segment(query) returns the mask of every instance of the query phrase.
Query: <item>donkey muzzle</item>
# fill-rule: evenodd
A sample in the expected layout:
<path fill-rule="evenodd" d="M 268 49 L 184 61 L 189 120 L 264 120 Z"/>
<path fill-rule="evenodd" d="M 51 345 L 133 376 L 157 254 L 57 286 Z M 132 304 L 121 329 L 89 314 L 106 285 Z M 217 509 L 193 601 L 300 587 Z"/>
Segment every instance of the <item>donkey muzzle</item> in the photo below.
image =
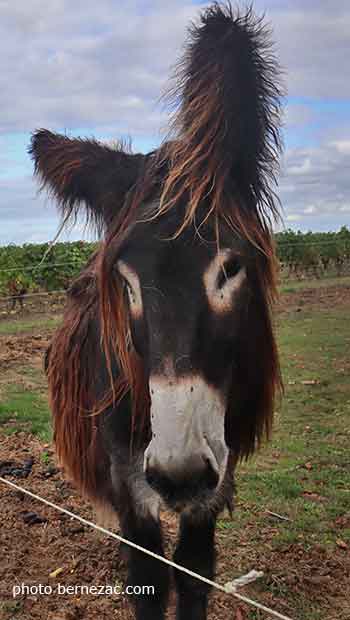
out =
<path fill-rule="evenodd" d="M 152 439 L 145 452 L 144 459 L 144 469 L 147 481 L 170 505 L 194 501 L 213 492 L 221 481 L 225 472 L 228 452 L 224 437 L 225 404 L 221 394 L 198 376 L 185 377 L 170 379 L 157 376 L 150 379 Z"/>

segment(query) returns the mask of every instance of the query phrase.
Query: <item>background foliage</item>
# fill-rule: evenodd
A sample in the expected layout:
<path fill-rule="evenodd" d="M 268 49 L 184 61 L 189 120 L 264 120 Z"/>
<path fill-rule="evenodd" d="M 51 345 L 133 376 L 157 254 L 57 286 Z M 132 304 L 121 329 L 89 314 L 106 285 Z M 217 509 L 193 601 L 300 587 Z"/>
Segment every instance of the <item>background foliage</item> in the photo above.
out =
<path fill-rule="evenodd" d="M 48 248 L 48 244 L 25 244 L 21 246 L 12 245 L 0 247 L 0 293 L 4 295 L 11 292 L 11 284 L 16 283 L 17 287 L 25 288 L 27 292 L 60 290 L 68 288 L 71 281 L 80 271 L 97 247 L 97 243 L 79 241 L 70 243 L 58 243 L 51 248 L 42 265 L 39 264 Z M 281 279 L 343 275 L 350 271 L 350 230 L 344 226 L 339 232 L 316 233 L 305 233 L 289 230 L 276 234 L 277 253 L 281 264 Z"/>

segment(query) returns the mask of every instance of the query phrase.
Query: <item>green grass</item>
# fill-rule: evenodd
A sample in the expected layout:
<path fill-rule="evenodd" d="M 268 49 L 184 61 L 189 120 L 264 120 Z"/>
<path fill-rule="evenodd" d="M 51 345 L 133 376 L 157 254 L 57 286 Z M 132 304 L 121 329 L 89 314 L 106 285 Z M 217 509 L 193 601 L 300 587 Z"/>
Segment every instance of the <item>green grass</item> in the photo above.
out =
<path fill-rule="evenodd" d="M 21 431 L 30 432 L 46 442 L 50 440 L 51 434 L 50 414 L 47 399 L 47 390 L 46 381 L 41 367 L 34 364 L 13 368 L 4 369 L 1 377 L 0 422 L 0 432 L 11 434 Z M 44 332 L 53 331 L 62 319 L 59 315 L 50 318 L 43 316 L 23 319 L 17 317 L 0 322 L 0 336 L 15 336 L 22 333 L 29 333 L 34 335 Z"/>
<path fill-rule="evenodd" d="M 313 312 L 306 307 L 301 312 L 285 315 L 279 320 L 278 336 L 285 387 L 285 394 L 281 405 L 277 407 L 273 438 L 251 461 L 240 465 L 237 474 L 237 505 L 232 521 L 228 516 L 219 520 L 219 538 L 227 551 L 232 547 L 232 554 L 242 545 L 241 573 L 252 568 L 252 558 L 257 548 L 264 558 L 272 549 L 277 558 L 288 558 L 288 549 L 294 545 L 303 548 L 306 555 L 317 546 L 329 552 L 348 553 L 337 549 L 339 538 L 350 546 L 350 527 L 337 527 L 336 519 L 349 513 L 350 501 L 350 346 L 349 313 L 345 307 Z M 258 598 L 260 591 L 273 591 L 276 597 L 287 602 L 299 620 L 325 619 L 322 603 L 315 602 L 285 585 L 284 577 L 288 570 L 272 566 L 271 571 L 282 575 L 281 583 L 257 583 L 253 588 Z M 265 512 L 270 511 L 286 517 L 290 521 L 280 520 Z M 315 380 L 315 385 L 305 385 L 303 381 Z M 249 611 L 249 619 L 260 617 Z"/>
<path fill-rule="evenodd" d="M 339 538 L 350 546 L 350 527 L 339 528 L 336 520 L 349 513 L 350 499 L 350 350 L 349 313 L 345 305 L 317 311 L 305 305 L 300 312 L 284 313 L 278 321 L 278 336 L 285 387 L 284 399 L 276 408 L 275 425 L 272 440 L 248 463 L 240 464 L 237 473 L 237 503 L 233 521 L 226 515 L 218 521 L 218 542 L 225 554 L 225 569 L 228 579 L 233 579 L 232 567 L 240 573 L 260 566 L 260 558 L 268 558 L 270 574 L 251 588 L 257 599 L 266 591 L 272 592 L 276 601 L 283 600 L 289 604 L 293 617 L 303 620 L 325 620 L 328 616 L 310 594 L 305 595 L 302 589 L 297 592 L 285 582 L 284 577 L 288 573 L 289 549 L 294 546 L 302 548 L 306 556 L 317 546 L 331 553 L 349 553 L 338 549 Z M 28 366 L 17 371 L 30 386 L 29 390 L 18 381 L 4 387 L 0 409 L 0 431 L 11 432 L 25 429 L 47 441 L 50 436 L 49 414 L 44 383 L 40 369 Z M 270 515 L 267 511 L 277 513 L 290 519 L 282 521 Z M 34 321 L 33 330 L 42 329 L 42 320 Z M 293 570 L 302 570 L 293 555 Z M 249 620 L 261 617 L 253 611 L 249 611 Z M 27 329 L 30 322 L 23 322 L 20 330 Z M 7 334 L 14 333 L 9 322 Z M 42 458 L 45 463 L 49 456 L 43 452 Z M 314 385 L 306 385 L 304 381 L 314 381 Z M 53 328 L 55 320 L 48 322 Z M 231 567 L 229 557 L 233 558 Z"/>
<path fill-rule="evenodd" d="M 43 451 L 40 456 L 41 460 L 41 461 L 44 465 L 48 465 L 51 461 L 50 455 L 47 451 Z"/>
<path fill-rule="evenodd" d="M 60 316 L 50 318 L 37 316 L 35 319 L 7 319 L 0 322 L 0 335 L 14 335 L 22 333 L 31 332 L 36 332 L 42 330 L 50 330 L 55 328 L 59 325 L 62 320 Z"/>
<path fill-rule="evenodd" d="M 46 397 L 36 391 L 27 390 L 23 385 L 9 385 L 5 392 L 5 394 L 0 404 L 0 431 L 10 434 L 23 430 L 38 436 L 44 441 L 50 440 L 51 434 L 50 415 Z"/>
<path fill-rule="evenodd" d="M 338 277 L 322 277 L 318 279 L 313 279 L 307 278 L 303 280 L 291 280 L 283 281 L 280 285 L 279 289 L 281 293 L 293 293 L 293 292 L 311 289 L 327 288 L 332 287 L 339 286 L 347 288 L 350 287 L 350 276 L 342 276 Z"/>
<path fill-rule="evenodd" d="M 344 310 L 335 309 L 310 315 L 307 310 L 279 321 L 279 338 L 285 387 L 285 393 L 282 405 L 278 408 L 273 439 L 249 464 L 242 465 L 238 471 L 238 496 L 245 506 L 253 508 L 263 522 L 266 518 L 263 512 L 267 509 L 291 518 L 291 522 L 276 523 L 279 533 L 274 539 L 274 545 L 283 544 L 288 528 L 288 538 L 302 534 L 306 544 L 311 533 L 316 533 L 319 543 L 334 543 L 337 535 L 331 521 L 349 511 L 350 497 L 350 464 L 349 453 L 350 431 L 350 335 L 348 327 L 348 313 Z M 305 380 L 317 381 L 316 385 L 304 385 Z M 349 540 L 348 533 L 344 532 L 344 538 Z M 238 509 L 236 517 L 240 518 Z"/>
<path fill-rule="evenodd" d="M 23 601 L 17 601 L 19 600 L 15 601 L 11 601 L 3 602 L 5 603 L 0 602 L 0 611 L 6 612 L 7 614 L 11 614 L 11 618 L 14 617 L 19 618 L 16 614 L 20 614 L 23 610 Z M 23 617 L 22 614 L 20 618 L 24 618 Z"/>

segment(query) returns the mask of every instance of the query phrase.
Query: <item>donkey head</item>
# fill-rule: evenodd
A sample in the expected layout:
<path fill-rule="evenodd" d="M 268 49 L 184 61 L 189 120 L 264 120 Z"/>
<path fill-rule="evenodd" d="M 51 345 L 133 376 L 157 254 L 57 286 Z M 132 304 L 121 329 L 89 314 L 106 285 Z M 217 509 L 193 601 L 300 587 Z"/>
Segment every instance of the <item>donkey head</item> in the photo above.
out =
<path fill-rule="evenodd" d="M 220 485 L 225 474 L 229 448 L 238 456 L 247 456 L 252 452 L 264 432 L 270 430 L 273 396 L 278 379 L 278 361 L 271 325 L 267 284 L 263 274 L 269 270 L 269 259 L 251 243 L 232 231 L 225 222 L 204 224 L 199 231 L 191 225 L 179 235 L 175 233 L 183 218 L 183 208 L 177 207 L 155 219 L 148 214 L 160 205 L 154 202 L 139 210 L 139 220 L 117 239 L 112 235 L 105 246 L 102 258 L 101 297 L 106 299 L 101 313 L 106 326 L 111 324 L 115 307 L 122 301 L 126 308 L 130 346 L 141 361 L 149 390 L 151 438 L 144 455 L 144 468 L 148 482 L 173 506 L 181 507 L 184 502 L 203 499 Z"/>
<path fill-rule="evenodd" d="M 88 216 L 104 228 L 106 237 L 95 260 L 96 288 L 93 306 L 100 327 L 102 348 L 116 401 L 130 389 L 134 412 L 145 414 L 151 433 L 144 455 L 144 469 L 148 482 L 174 507 L 208 496 L 222 483 L 230 449 L 237 458 L 249 456 L 271 425 L 274 395 L 280 384 L 278 360 L 269 311 L 274 294 L 274 255 L 269 216 L 277 214 L 271 183 L 274 179 L 279 147 L 278 120 L 280 92 L 276 80 L 277 71 L 260 21 L 255 23 L 251 13 L 236 19 L 229 8 L 224 11 L 216 4 L 203 15 L 201 25 L 192 29 L 188 50 L 180 66 L 175 97 L 180 107 L 174 121 L 176 136 L 157 152 L 145 156 L 115 151 L 89 141 L 72 140 L 40 130 L 34 137 L 32 147 L 37 172 L 59 200 L 64 216 L 75 215 L 82 201 L 86 205 Z M 55 377 L 66 362 L 62 345 L 59 362 L 53 362 Z M 113 370 L 112 357 L 117 360 L 118 377 Z M 80 325 L 76 317 L 71 317 L 71 325 Z M 97 405 L 92 394 L 87 404 Z M 56 418 L 63 418 L 57 405 Z"/>
<path fill-rule="evenodd" d="M 136 225 L 115 251 L 113 244 L 107 250 L 106 260 L 114 269 L 106 277 L 121 279 L 125 288 L 133 347 L 142 360 L 149 383 L 152 438 L 145 452 L 144 465 L 148 482 L 172 502 L 187 495 L 193 496 L 215 488 L 224 476 L 229 442 L 225 440 L 225 416 L 228 406 L 238 350 L 241 330 L 246 328 L 246 317 L 250 295 L 249 274 L 253 258 L 247 244 L 223 228 L 219 250 L 214 233 L 209 226 L 197 236 L 193 227 L 172 240 L 176 218 L 173 213 L 158 220 Z"/>

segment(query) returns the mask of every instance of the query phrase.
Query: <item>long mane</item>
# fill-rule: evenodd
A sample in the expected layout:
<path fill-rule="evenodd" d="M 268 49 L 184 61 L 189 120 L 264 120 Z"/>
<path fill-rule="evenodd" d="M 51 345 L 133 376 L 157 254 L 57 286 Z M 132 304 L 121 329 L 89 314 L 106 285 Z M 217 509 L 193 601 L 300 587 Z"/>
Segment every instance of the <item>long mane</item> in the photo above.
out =
<path fill-rule="evenodd" d="M 199 25 L 192 25 L 185 53 L 177 69 L 171 96 L 175 106 L 171 136 L 158 151 L 150 154 L 139 168 L 137 182 L 128 186 L 128 192 L 98 253 L 71 292 L 62 328 L 55 335 L 48 358 L 48 374 L 57 450 L 70 475 L 84 492 L 93 497 L 99 492 L 99 473 L 107 455 L 101 453 L 99 412 L 118 405 L 130 393 L 135 434 L 142 433 L 149 423 L 150 398 L 145 370 L 132 345 L 124 286 L 114 267 L 122 241 L 128 236 L 131 227 L 137 225 L 143 206 L 151 201 L 155 206 L 148 217 L 151 226 L 152 219 L 166 217 L 181 204 L 183 215 L 174 234 L 179 237 L 186 228 L 193 227 L 197 232 L 205 222 L 212 225 L 219 235 L 221 222 L 225 222 L 232 230 L 251 244 L 254 258 L 249 269 L 250 300 L 244 316 L 237 356 L 239 362 L 232 374 L 231 391 L 226 419 L 226 441 L 238 457 L 248 457 L 271 430 L 275 398 L 282 385 L 272 320 L 272 305 L 276 295 L 276 262 L 271 224 L 278 215 L 278 204 L 273 187 L 278 167 L 278 157 L 281 146 L 279 130 L 280 108 L 279 68 L 272 52 L 268 31 L 249 9 L 243 16 L 234 12 L 229 3 L 223 7 L 216 3 L 202 14 Z M 94 387 L 97 362 L 109 388 L 102 392 Z M 60 200 L 69 201 L 60 185 Z"/>
<path fill-rule="evenodd" d="M 67 474 L 77 485 L 82 492 L 94 500 L 110 493 L 109 469 L 101 435 L 103 418 L 100 414 L 114 408 L 132 391 L 131 414 L 132 430 L 137 434 L 146 434 L 149 421 L 149 398 L 148 387 L 141 362 L 131 345 L 128 333 L 128 316 L 124 301 L 124 289 L 117 285 L 112 293 L 115 304 L 114 325 L 109 331 L 111 338 L 102 350 L 101 343 L 101 332 L 99 318 L 99 304 L 96 271 L 96 263 L 100 259 L 97 254 L 69 291 L 66 309 L 62 326 L 56 331 L 46 357 L 46 369 L 48 377 L 50 406 L 53 414 L 55 443 L 58 456 Z"/>

